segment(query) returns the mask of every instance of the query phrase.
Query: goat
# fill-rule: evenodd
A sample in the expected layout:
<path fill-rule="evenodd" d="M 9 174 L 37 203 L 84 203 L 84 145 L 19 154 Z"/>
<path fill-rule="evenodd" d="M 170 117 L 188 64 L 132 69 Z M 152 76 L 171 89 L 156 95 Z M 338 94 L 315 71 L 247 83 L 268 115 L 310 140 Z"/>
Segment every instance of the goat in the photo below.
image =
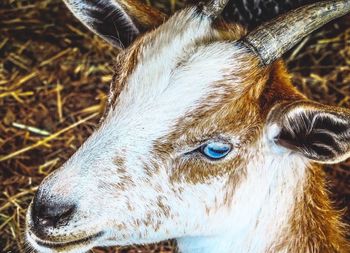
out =
<path fill-rule="evenodd" d="M 341 214 L 333 208 L 328 196 L 321 164 L 340 162 L 350 157 L 350 109 L 323 105 L 308 99 L 293 86 L 281 56 L 304 37 L 327 22 L 350 12 L 350 0 L 330 0 L 301 7 L 260 26 L 248 33 L 240 24 L 227 24 L 219 17 L 227 1 L 221 0 L 186 8 L 169 17 L 155 9 L 130 0 L 64 0 L 72 13 L 89 28 L 120 50 L 115 63 L 115 72 L 105 113 L 98 128 L 65 164 L 44 179 L 28 209 L 26 221 L 26 237 L 30 245 L 40 252 L 84 252 L 97 246 L 144 244 L 175 238 L 180 252 L 222 253 L 297 252 L 349 252 L 349 244 L 345 238 L 346 228 L 341 222 Z"/>

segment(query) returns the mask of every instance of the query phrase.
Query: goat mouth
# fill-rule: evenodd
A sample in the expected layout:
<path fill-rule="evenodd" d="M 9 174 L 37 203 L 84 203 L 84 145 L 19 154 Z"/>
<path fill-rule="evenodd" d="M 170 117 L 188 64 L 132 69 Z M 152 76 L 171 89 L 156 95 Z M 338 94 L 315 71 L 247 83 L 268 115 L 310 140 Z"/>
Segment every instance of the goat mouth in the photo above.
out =
<path fill-rule="evenodd" d="M 36 243 L 40 246 L 52 249 L 55 249 L 69 247 L 83 244 L 87 244 L 98 238 L 100 238 L 104 233 L 105 232 L 101 232 L 94 234 L 80 239 L 64 242 L 57 242 L 42 240 L 38 238 L 36 238 L 34 239 Z"/>

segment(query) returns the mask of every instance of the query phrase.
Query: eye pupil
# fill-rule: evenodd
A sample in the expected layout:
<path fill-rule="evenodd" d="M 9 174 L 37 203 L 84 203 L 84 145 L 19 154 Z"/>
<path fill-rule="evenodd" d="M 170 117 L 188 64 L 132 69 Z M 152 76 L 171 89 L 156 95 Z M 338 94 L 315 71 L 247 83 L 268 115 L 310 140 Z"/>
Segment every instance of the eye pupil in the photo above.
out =
<path fill-rule="evenodd" d="M 201 153 L 205 155 L 207 157 L 215 160 L 220 159 L 224 157 L 230 152 L 231 148 L 232 147 L 228 144 L 218 142 L 214 142 L 212 143 L 206 144 L 202 146 L 201 151 Z"/>

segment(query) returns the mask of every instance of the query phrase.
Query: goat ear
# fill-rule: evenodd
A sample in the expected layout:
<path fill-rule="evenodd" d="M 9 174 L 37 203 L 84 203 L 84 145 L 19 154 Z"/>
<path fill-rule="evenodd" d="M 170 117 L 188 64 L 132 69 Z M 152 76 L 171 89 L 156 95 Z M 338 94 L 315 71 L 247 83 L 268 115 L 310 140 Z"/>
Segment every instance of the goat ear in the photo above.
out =
<path fill-rule="evenodd" d="M 334 163 L 342 161 L 350 157 L 350 110 L 338 107 L 323 105 L 308 101 L 299 101 L 294 103 L 280 104 L 272 109 L 268 117 L 268 138 L 278 145 L 292 151 L 297 152 L 314 161 L 322 163 Z"/>
<path fill-rule="evenodd" d="M 120 48 L 127 47 L 139 34 L 144 32 L 161 24 L 166 19 L 166 15 L 155 9 L 140 3 L 134 0 L 64 0 L 64 1 L 73 14 L 86 26 L 91 30 L 103 38 L 108 42 L 113 45 Z"/>

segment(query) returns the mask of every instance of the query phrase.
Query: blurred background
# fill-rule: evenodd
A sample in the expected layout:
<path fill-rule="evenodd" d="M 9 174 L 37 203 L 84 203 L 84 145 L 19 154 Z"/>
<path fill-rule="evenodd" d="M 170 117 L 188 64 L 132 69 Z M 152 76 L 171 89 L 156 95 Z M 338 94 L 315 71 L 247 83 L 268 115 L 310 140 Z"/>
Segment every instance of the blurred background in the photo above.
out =
<path fill-rule="evenodd" d="M 25 211 L 38 185 L 43 178 L 69 158 L 82 143 L 93 131 L 103 109 L 112 75 L 113 58 L 119 53 L 85 28 L 71 15 L 61 0 L 0 0 L 0 252 L 26 252 L 23 240 L 23 228 Z M 329 24 L 305 39 L 286 56 L 286 61 L 296 86 L 310 98 L 323 103 L 350 108 L 350 15 Z M 240 22 L 251 28 L 273 17 L 278 13 L 312 1 L 268 0 L 231 0 L 224 13 L 225 19 L 231 22 Z M 337 207 L 341 209 L 350 208 L 350 160 L 341 164 L 326 167 L 331 195 Z M 94 249 L 93 252 L 144 252 L 174 252 L 174 242 L 165 242 L 159 245 L 125 248 Z M 147 4 L 156 6 L 167 13 L 171 13 L 185 4 L 182 0 L 146 0 Z M 347 210 L 343 218 L 350 222 L 350 214 Z"/>

